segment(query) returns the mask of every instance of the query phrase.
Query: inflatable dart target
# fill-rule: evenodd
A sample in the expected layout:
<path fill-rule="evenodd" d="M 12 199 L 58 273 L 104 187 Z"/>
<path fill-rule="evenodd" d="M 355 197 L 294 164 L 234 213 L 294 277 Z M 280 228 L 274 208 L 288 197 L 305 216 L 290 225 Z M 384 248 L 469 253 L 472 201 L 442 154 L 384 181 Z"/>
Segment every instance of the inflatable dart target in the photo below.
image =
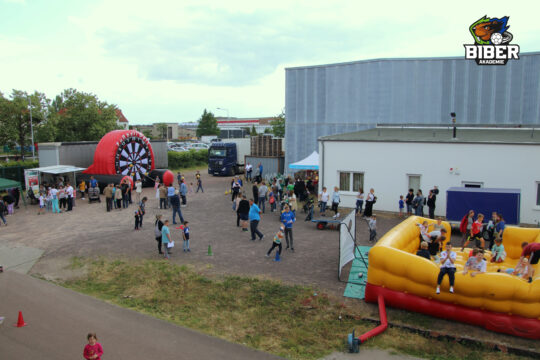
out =
<path fill-rule="evenodd" d="M 94 158 L 94 163 L 83 172 L 89 174 L 116 175 L 129 176 L 133 181 L 142 180 L 154 169 L 154 154 L 150 142 L 144 135 L 137 131 L 133 130 L 116 130 L 106 134 L 99 142 L 95 151 Z"/>

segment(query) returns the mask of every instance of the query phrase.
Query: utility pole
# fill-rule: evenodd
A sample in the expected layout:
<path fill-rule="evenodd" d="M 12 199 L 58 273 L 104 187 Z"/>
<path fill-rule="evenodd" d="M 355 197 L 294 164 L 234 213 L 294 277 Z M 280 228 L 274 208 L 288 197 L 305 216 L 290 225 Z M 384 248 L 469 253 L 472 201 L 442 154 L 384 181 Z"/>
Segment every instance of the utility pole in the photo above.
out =
<path fill-rule="evenodd" d="M 32 158 L 35 162 L 35 152 L 34 139 L 33 128 L 32 111 L 31 98 L 27 96 L 29 104 L 29 111 L 31 126 L 31 137 L 32 145 L 31 143 L 32 153 Z M 24 154 L 24 149 L 22 149 L 23 151 Z M 21 145 L 22 147 L 22 144 Z"/>

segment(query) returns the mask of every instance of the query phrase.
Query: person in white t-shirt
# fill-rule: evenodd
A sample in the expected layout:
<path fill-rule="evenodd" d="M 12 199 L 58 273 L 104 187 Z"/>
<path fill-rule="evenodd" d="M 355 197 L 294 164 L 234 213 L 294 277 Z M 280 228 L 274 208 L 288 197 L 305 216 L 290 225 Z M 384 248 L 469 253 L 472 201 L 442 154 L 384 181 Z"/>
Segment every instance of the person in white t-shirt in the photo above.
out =
<path fill-rule="evenodd" d="M 67 202 L 68 206 L 67 211 L 71 211 L 73 207 L 73 200 L 74 190 L 70 183 L 68 181 L 66 190 L 67 198 Z"/>
<path fill-rule="evenodd" d="M 455 263 L 457 257 L 456 253 L 452 251 L 452 246 L 449 240 L 446 245 L 446 250 L 441 252 L 440 257 L 440 264 L 441 262 L 440 270 L 437 281 L 436 294 L 440 294 L 440 286 L 445 275 L 448 275 L 450 284 L 450 288 L 449 289 L 450 293 L 454 293 L 454 285 L 456 268 Z"/>
<path fill-rule="evenodd" d="M 139 203 L 141 202 L 142 184 L 141 180 L 139 179 L 135 182 L 135 186 L 137 198 L 137 203 Z"/>
<path fill-rule="evenodd" d="M 252 174 L 253 166 L 249 163 L 247 163 L 245 167 L 246 175 L 246 181 L 251 181 L 252 179 Z"/>
<path fill-rule="evenodd" d="M 52 212 L 55 213 L 60 213 L 59 205 L 58 190 L 54 187 L 52 187 L 52 188 L 50 191 L 52 199 Z"/>
<path fill-rule="evenodd" d="M 326 187 L 323 187 L 323 188 L 319 195 L 319 201 L 321 202 L 320 213 L 321 216 L 325 216 L 325 214 L 327 203 L 329 199 L 329 194 Z"/>
<path fill-rule="evenodd" d="M 464 268 L 463 274 L 466 275 L 470 271 L 471 271 L 470 275 L 473 277 L 478 274 L 485 273 L 487 268 L 487 263 L 484 259 L 484 252 L 480 249 L 474 248 L 472 255 L 467 261 Z"/>

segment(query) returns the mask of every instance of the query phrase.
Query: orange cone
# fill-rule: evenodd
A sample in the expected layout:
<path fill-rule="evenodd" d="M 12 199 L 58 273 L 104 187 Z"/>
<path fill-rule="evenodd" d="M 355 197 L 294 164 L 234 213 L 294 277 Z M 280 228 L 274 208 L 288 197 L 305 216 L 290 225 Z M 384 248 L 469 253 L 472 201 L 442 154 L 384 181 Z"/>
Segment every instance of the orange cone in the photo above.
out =
<path fill-rule="evenodd" d="M 21 311 L 19 311 L 18 320 L 17 324 L 14 324 L 14 326 L 19 327 L 17 328 L 23 327 L 27 325 L 28 324 L 24 322 L 23 316 Z"/>

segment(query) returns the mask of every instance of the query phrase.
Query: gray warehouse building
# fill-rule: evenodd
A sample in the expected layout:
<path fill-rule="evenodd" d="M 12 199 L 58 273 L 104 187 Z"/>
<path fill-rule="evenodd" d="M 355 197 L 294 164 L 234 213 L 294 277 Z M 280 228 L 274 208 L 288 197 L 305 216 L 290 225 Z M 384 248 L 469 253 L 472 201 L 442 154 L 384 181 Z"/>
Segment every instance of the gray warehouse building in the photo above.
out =
<path fill-rule="evenodd" d="M 540 52 L 519 54 L 521 59 L 510 61 L 504 66 L 478 66 L 475 61 L 466 60 L 462 57 L 440 58 L 378 59 L 334 64 L 286 68 L 286 140 L 285 165 L 301 160 L 318 148 L 317 139 L 322 136 L 363 130 L 381 124 L 450 124 L 450 112 L 456 112 L 458 124 L 540 125 Z"/>

